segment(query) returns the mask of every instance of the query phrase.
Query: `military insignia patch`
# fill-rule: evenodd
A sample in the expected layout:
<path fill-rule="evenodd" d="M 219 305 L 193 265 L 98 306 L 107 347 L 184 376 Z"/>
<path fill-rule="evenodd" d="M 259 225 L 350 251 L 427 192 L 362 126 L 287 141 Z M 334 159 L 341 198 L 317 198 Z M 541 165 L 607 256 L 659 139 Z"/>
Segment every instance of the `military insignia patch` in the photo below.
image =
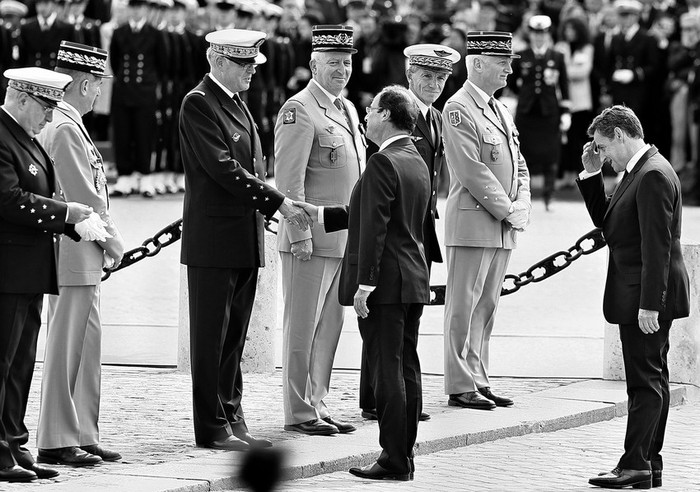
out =
<path fill-rule="evenodd" d="M 29 173 L 30 173 L 34 176 L 36 176 L 38 173 L 38 169 L 34 164 L 30 164 L 28 168 Z"/>
<path fill-rule="evenodd" d="M 422 137 L 416 136 L 411 135 L 410 137 L 413 142 L 416 142 L 422 140 Z"/>
<path fill-rule="evenodd" d="M 290 108 L 284 112 L 283 115 L 283 124 L 292 124 L 296 123 L 296 108 Z"/>
<path fill-rule="evenodd" d="M 449 117 L 450 124 L 453 126 L 458 126 L 461 122 L 461 115 L 459 111 L 455 110 L 456 111 L 451 111 L 448 113 Z"/>
<path fill-rule="evenodd" d="M 498 147 L 494 147 L 491 151 L 491 160 L 494 162 L 498 160 L 500 156 L 500 152 Z"/>
<path fill-rule="evenodd" d="M 234 133 L 232 136 L 232 138 L 234 142 L 235 143 L 239 141 L 241 136 L 239 133 Z"/>
<path fill-rule="evenodd" d="M 335 127 L 332 125 L 331 125 L 327 127 L 326 130 L 328 133 L 333 134 L 335 131 Z"/>

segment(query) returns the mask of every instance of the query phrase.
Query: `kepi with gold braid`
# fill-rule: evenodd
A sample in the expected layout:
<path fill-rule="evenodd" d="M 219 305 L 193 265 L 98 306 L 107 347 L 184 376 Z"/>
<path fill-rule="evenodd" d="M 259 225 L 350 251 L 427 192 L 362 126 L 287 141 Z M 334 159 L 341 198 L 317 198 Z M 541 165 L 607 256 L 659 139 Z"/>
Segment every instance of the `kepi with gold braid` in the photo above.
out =
<path fill-rule="evenodd" d="M 352 26 L 340 25 L 314 25 L 312 28 L 312 51 L 321 52 L 343 52 L 353 54 L 358 51 L 353 48 L 354 40 L 354 32 Z"/>
<path fill-rule="evenodd" d="M 476 55 L 503 56 L 513 58 L 520 58 L 520 55 L 514 54 L 512 46 L 512 34 L 508 32 L 496 31 L 471 31 L 467 33 L 467 56 Z"/>
<path fill-rule="evenodd" d="M 108 51 L 103 49 L 87 45 L 68 41 L 62 41 L 58 50 L 56 67 L 89 73 L 102 78 L 109 78 L 113 76 L 105 73 L 107 65 Z"/>

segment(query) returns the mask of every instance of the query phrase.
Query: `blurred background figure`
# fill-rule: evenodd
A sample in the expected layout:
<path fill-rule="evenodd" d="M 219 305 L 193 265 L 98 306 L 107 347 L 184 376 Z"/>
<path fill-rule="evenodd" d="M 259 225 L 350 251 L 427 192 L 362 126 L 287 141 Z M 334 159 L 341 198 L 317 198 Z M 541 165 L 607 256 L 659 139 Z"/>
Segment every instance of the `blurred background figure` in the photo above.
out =
<path fill-rule="evenodd" d="M 61 40 L 73 40 L 73 27 L 58 18 L 59 7 L 54 0 L 37 0 L 36 5 L 36 17 L 29 19 L 21 26 L 18 44 L 19 48 L 19 58 L 16 66 L 34 66 L 52 70 L 55 66 L 58 48 Z"/>
<path fill-rule="evenodd" d="M 564 56 L 553 48 L 550 32 L 552 25 L 551 19 L 543 14 L 530 17 L 528 24 L 530 47 L 519 53 L 521 58 L 513 60 L 513 73 L 508 79 L 508 88 L 518 96 L 515 124 L 519 131 L 521 150 L 531 175 L 543 177 L 543 196 L 546 209 L 549 210 L 555 189 L 555 181 L 558 171 L 562 134 L 567 132 L 571 123 L 568 80 Z"/>
<path fill-rule="evenodd" d="M 272 448 L 266 449 L 252 449 L 246 453 L 240 471 L 240 476 L 241 480 L 247 488 L 253 492 L 271 492 L 275 490 L 281 479 L 281 475 L 285 460 L 285 456 L 281 450 Z"/>
<path fill-rule="evenodd" d="M 591 77 L 593 66 L 594 49 L 590 41 L 590 32 L 584 17 L 571 17 L 562 21 L 559 28 L 559 37 L 560 41 L 556 43 L 555 49 L 563 54 L 567 72 L 571 119 L 571 125 L 566 135 L 563 145 L 558 177 L 557 187 L 573 187 L 577 176 L 580 171 L 580 154 L 584 144 L 588 140 L 587 129 L 593 118 L 593 100 L 591 84 Z"/>

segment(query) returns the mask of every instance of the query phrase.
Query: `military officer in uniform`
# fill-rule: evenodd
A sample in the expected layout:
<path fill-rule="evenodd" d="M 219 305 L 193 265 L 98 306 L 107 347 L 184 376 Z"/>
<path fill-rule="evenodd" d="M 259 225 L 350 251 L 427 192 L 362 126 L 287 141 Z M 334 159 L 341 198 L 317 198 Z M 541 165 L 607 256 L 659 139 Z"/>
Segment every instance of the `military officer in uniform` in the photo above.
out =
<path fill-rule="evenodd" d="M 520 58 L 513 61 L 513 73 L 508 80 L 508 86 L 518 97 L 515 123 L 520 132 L 521 150 L 532 174 L 542 174 L 544 179 L 543 194 L 545 208 L 549 210 L 554 191 L 560 156 L 562 132 L 566 132 L 571 124 L 568 78 L 563 54 L 553 48 L 549 31 L 553 22 L 547 15 L 536 15 L 529 18 L 528 25 L 531 46 L 519 53 Z"/>
<path fill-rule="evenodd" d="M 61 40 L 73 40 L 73 27 L 58 18 L 54 0 L 39 0 L 36 4 L 37 16 L 23 24 L 20 31 L 18 66 L 33 66 L 51 69 L 55 68 L 58 48 Z"/>
<path fill-rule="evenodd" d="M 411 136 L 413 142 L 428 168 L 431 186 L 430 206 L 424 224 L 424 245 L 427 264 L 430 271 L 432 262 L 441 263 L 443 260 L 435 228 L 435 221 L 438 217 L 437 204 L 438 179 L 444 164 L 445 154 L 442 132 L 442 114 L 432 105 L 440 96 L 451 73 L 453 65 L 461 60 L 461 55 L 455 50 L 444 45 L 426 44 L 416 44 L 405 49 L 404 54 L 408 60 L 408 67 L 406 73 L 410 93 L 419 108 L 416 124 Z M 363 417 L 376 420 L 374 393 L 369 382 L 366 353 L 363 349 L 361 372 L 359 401 Z M 430 418 L 429 414 L 421 412 L 420 419 L 424 421 Z"/>
<path fill-rule="evenodd" d="M 24 421 L 34 366 L 44 293 L 58 294 L 56 267 L 57 234 L 65 233 L 77 241 L 76 225 L 92 215 L 91 207 L 74 202 L 64 203 L 57 185 L 53 162 L 35 138 L 52 118 L 53 109 L 63 96 L 65 87 L 71 80 L 70 76 L 35 67 L 5 70 L 4 74 L 9 80 L 7 92 L 0 114 L 0 230 L 0 481 L 26 481 L 57 476 L 59 472 L 37 465 L 25 446 L 28 441 L 28 430 Z"/>
<path fill-rule="evenodd" d="M 156 135 L 156 124 L 157 94 L 162 90 L 161 83 L 166 70 L 165 49 L 162 33 L 146 22 L 146 4 L 144 0 L 129 0 L 128 13 L 129 21 L 114 30 L 109 50 L 109 58 L 114 75 L 111 111 L 113 127 L 113 140 L 116 165 L 119 176 L 111 194 L 118 196 L 139 192 L 148 197 L 153 197 L 155 192 L 150 179 L 152 154 Z"/>
<path fill-rule="evenodd" d="M 343 205 L 349 202 L 351 192 L 365 165 L 365 147 L 358 113 L 342 93 L 352 73 L 353 31 L 350 26 L 320 25 L 312 28 L 311 80 L 306 88 L 288 100 L 280 110 L 275 127 L 275 173 L 277 186 L 289 198 L 318 205 Z M 277 232 L 282 268 L 284 306 L 283 333 L 283 392 L 285 416 L 285 429 L 315 435 L 325 435 L 356 430 L 353 426 L 333 419 L 323 400 L 328 392 L 333 361 L 343 323 L 343 309 L 338 300 L 338 286 L 342 258 L 347 237 L 347 231 L 327 233 L 320 228 L 304 231 L 282 224 Z"/>
<path fill-rule="evenodd" d="M 66 21 L 73 27 L 73 41 L 95 47 L 101 47 L 101 42 L 100 29 L 101 23 L 99 20 L 87 18 L 84 14 L 88 0 L 70 0 L 68 14 Z"/>
<path fill-rule="evenodd" d="M 450 186 L 445 215 L 445 237 L 447 272 L 444 337 L 445 392 L 449 395 L 448 405 L 487 410 L 514 405 L 512 400 L 492 393 L 488 379 L 489 345 L 502 285 L 512 250 L 517 246 L 517 232 L 527 227 L 531 206 L 528 168 L 521 153 L 517 129 L 506 107 L 492 97 L 494 93 L 505 86 L 507 77 L 512 73 L 511 59 L 518 56 L 512 53 L 512 35 L 506 32 L 472 31 L 467 36 L 467 81 L 447 102 L 443 111 L 443 134 L 450 177 Z"/>
<path fill-rule="evenodd" d="M 96 242 L 64 243 L 59 250 L 58 295 L 49 296 L 48 330 L 44 360 L 41 403 L 37 433 L 37 444 L 40 462 L 73 465 L 90 465 L 102 461 L 114 461 L 121 458 L 120 454 L 100 446 L 98 423 L 100 402 L 101 358 L 100 286 L 103 266 L 119 263 L 124 251 L 124 242 L 109 214 L 106 177 L 101 156 L 81 120 L 82 115 L 92 110 L 95 99 L 99 94 L 107 63 L 107 50 L 65 41 L 59 47 L 56 71 L 74 78 L 67 88 L 65 97 L 54 112 L 54 118 L 38 138 L 56 164 L 56 174 L 66 199 L 88 204 L 106 224 L 106 228 L 111 237 Z"/>

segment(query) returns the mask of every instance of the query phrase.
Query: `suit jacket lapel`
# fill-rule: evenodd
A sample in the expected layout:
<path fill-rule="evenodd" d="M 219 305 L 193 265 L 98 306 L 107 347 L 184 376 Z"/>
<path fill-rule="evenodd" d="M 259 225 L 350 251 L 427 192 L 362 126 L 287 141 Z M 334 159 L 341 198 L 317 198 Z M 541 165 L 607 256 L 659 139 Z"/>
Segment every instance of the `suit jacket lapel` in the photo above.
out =
<path fill-rule="evenodd" d="M 653 144 L 642 156 L 637 163 L 631 173 L 628 174 L 619 184 L 614 192 L 610 202 L 606 211 L 605 217 L 607 217 L 614 205 L 617 203 L 633 181 L 639 171 L 651 156 L 655 155 L 659 151 Z"/>
<path fill-rule="evenodd" d="M 51 159 L 36 141 L 31 139 L 24 129 L 15 121 L 4 110 L 0 109 L 0 117 L 4 122 L 6 127 L 8 128 L 15 138 L 25 149 L 41 166 L 52 178 L 53 175 L 53 170 L 51 164 Z"/>
<path fill-rule="evenodd" d="M 428 125 L 426 120 L 420 111 L 418 117 L 416 124 L 416 128 L 420 134 L 422 134 L 423 138 L 429 143 L 431 147 L 434 147 L 433 139 Z"/>
<path fill-rule="evenodd" d="M 338 108 L 334 105 L 332 101 L 329 102 L 326 94 L 317 86 L 315 82 L 309 81 L 308 87 L 310 92 L 316 100 L 319 107 L 325 111 L 326 116 L 339 124 L 344 128 L 346 128 L 352 135 L 353 132 L 345 118 Z"/>
<path fill-rule="evenodd" d="M 476 92 L 470 83 L 466 82 L 464 86 L 468 94 L 472 97 L 476 104 L 481 110 L 484 116 L 499 129 L 508 136 L 508 133 L 501 122 L 492 111 L 487 102 L 485 102 L 480 94 Z"/>
<path fill-rule="evenodd" d="M 220 103 L 223 110 L 227 113 L 247 132 L 252 135 L 252 128 L 249 130 L 251 123 L 242 119 L 240 115 L 235 102 L 212 80 L 208 74 L 203 78 L 208 89 L 216 96 Z M 243 113 L 244 117 L 245 113 Z"/>

